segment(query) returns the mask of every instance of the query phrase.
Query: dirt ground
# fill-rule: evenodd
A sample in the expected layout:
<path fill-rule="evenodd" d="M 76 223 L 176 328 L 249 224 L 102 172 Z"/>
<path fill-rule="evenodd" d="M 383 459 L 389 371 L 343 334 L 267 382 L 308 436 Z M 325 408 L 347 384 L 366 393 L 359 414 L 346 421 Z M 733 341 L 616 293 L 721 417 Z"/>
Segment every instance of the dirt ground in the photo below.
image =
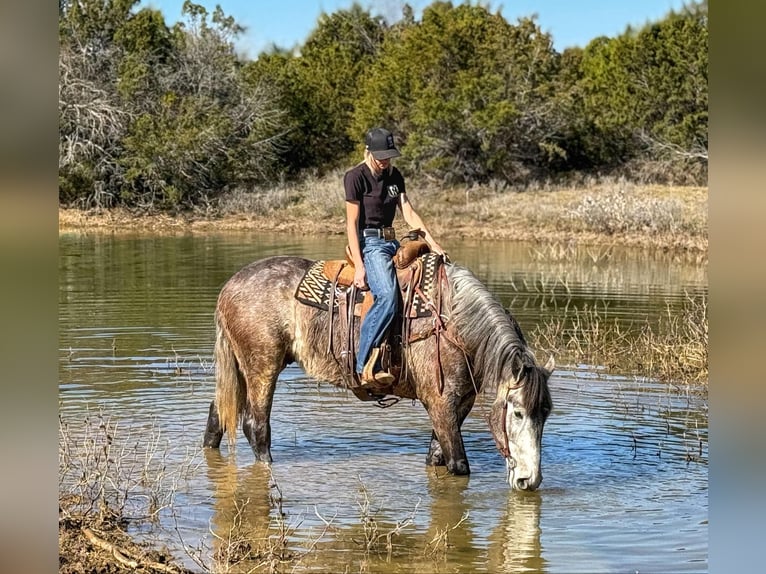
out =
<path fill-rule="evenodd" d="M 220 232 L 251 232 L 298 233 L 309 236 L 319 236 L 331 233 L 341 233 L 345 231 L 344 222 L 329 228 L 326 222 L 308 218 L 282 217 L 278 218 L 253 215 L 242 215 L 208 218 L 186 213 L 172 216 L 164 213 L 136 215 L 125 209 L 117 209 L 94 212 L 61 208 L 59 212 L 59 232 L 77 231 L 82 232 L 107 232 L 118 235 L 147 233 L 155 235 L 206 234 Z"/>
<path fill-rule="evenodd" d="M 59 212 L 59 233 L 73 232 L 86 233 L 91 232 L 108 233 L 116 235 L 134 234 L 171 235 L 201 235 L 228 232 L 281 233 L 314 236 L 340 235 L 345 233 L 345 222 L 341 219 L 333 222 L 305 217 L 282 216 L 278 218 L 254 215 L 233 215 L 215 218 L 208 218 L 187 214 L 172 216 L 166 214 L 136 215 L 123 209 L 95 212 L 61 208 Z M 575 241 L 584 245 L 616 244 L 630 246 L 660 249 L 672 248 L 686 251 L 707 252 L 707 238 L 691 237 L 669 237 L 644 233 L 628 233 L 617 236 L 586 232 L 574 233 L 558 229 L 553 225 L 548 228 L 530 228 L 520 225 L 483 224 L 479 226 L 465 225 L 452 221 L 442 223 L 437 220 L 428 227 L 436 237 L 448 236 L 456 238 L 516 240 L 552 243 Z M 397 236 L 407 232 L 406 226 L 399 222 Z"/>
<path fill-rule="evenodd" d="M 117 521 L 101 521 L 98 525 L 92 524 L 88 525 L 76 518 L 65 518 L 60 515 L 59 524 L 59 574 L 113 574 L 130 572 L 190 574 L 194 571 L 173 564 L 174 557 L 165 549 L 150 549 L 136 543 L 121 527 Z"/>

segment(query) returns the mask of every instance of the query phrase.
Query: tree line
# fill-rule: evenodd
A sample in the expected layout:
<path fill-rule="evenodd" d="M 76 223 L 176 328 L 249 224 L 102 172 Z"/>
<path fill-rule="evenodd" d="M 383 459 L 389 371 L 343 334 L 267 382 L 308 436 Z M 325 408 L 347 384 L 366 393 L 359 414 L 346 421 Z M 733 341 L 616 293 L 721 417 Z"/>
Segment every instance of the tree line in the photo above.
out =
<path fill-rule="evenodd" d="M 358 161 L 365 130 L 379 124 L 395 132 L 404 155 L 397 163 L 408 172 L 447 185 L 517 185 L 531 180 L 565 178 L 576 173 L 619 173 L 642 181 L 703 184 L 707 179 L 708 1 L 695 2 L 639 29 L 626 29 L 620 36 L 595 38 L 585 47 L 555 51 L 551 35 L 542 31 L 534 16 L 512 22 L 480 5 L 435 1 L 418 18 L 406 3 L 399 20 L 390 23 L 359 5 L 321 15 L 306 41 L 292 49 L 273 46 L 252 60 L 236 54 L 235 41 L 244 29 L 218 6 L 212 13 L 188 0 L 183 5 L 181 22 L 169 27 L 160 11 L 137 7 L 138 0 L 59 0 L 59 196 L 61 204 L 99 207 L 124 206 L 167 209 L 210 205 L 226 190 L 256 190 L 275 181 L 322 173 Z"/>

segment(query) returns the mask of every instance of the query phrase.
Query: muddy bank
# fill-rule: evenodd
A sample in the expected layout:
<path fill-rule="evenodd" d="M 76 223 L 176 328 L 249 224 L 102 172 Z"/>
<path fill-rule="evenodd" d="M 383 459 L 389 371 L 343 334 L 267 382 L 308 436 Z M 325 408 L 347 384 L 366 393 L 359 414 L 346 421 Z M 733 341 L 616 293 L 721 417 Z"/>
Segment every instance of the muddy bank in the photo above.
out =
<path fill-rule="evenodd" d="M 60 512 L 59 519 L 59 574 L 114 574 L 133 571 L 152 573 L 159 572 L 174 574 L 192 574 L 191 570 L 177 564 L 170 552 L 163 548 L 151 548 L 138 544 L 130 537 L 116 520 L 101 521 L 97 523 L 85 521 L 81 518 L 63 516 Z"/>

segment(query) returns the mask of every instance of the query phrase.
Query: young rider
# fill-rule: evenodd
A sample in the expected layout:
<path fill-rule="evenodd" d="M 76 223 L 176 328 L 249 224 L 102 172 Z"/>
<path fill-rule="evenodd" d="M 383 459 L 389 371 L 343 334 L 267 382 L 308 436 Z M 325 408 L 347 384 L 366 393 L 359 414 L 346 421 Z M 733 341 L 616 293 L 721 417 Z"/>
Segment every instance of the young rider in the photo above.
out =
<path fill-rule="evenodd" d="M 393 375 L 380 369 L 379 350 L 398 308 L 398 286 L 392 258 L 399 246 L 392 225 L 397 205 L 410 228 L 422 230 L 432 251 L 443 256 L 444 251 L 431 235 L 407 197 L 404 178 L 399 170 L 391 164 L 391 160 L 401 155 L 395 145 L 393 135 L 386 129 L 377 127 L 369 130 L 365 138 L 364 161 L 347 171 L 344 180 L 348 240 L 355 268 L 354 285 L 361 290 L 368 285 L 373 295 L 373 304 L 367 313 L 361 327 L 359 346 L 356 363 L 356 371 L 362 385 L 383 386 L 393 383 Z"/>

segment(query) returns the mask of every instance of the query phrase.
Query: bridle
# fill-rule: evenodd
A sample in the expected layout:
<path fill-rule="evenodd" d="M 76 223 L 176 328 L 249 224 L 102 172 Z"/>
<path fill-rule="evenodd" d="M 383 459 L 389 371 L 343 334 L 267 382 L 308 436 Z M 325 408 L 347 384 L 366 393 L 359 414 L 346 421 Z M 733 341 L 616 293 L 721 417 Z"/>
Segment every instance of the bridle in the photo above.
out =
<path fill-rule="evenodd" d="M 507 388 L 502 411 L 502 430 L 505 443 L 505 452 L 503 454 L 507 461 L 510 457 L 510 451 L 508 443 L 507 426 L 508 395 L 512 391 L 517 390 L 524 386 L 525 380 Z M 515 461 L 513 461 L 513 462 L 515 466 Z"/>

